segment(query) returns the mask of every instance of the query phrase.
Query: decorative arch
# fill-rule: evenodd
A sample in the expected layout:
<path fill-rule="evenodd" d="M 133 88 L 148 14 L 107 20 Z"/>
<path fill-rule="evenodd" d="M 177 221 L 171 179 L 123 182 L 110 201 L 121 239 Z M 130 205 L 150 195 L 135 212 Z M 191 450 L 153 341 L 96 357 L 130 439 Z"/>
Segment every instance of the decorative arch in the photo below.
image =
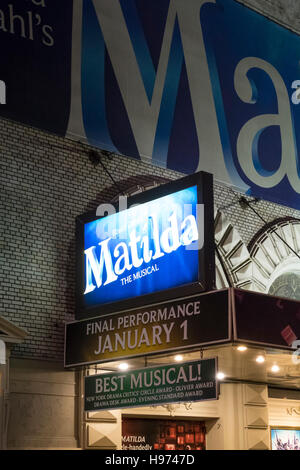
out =
<path fill-rule="evenodd" d="M 300 300 L 300 220 L 295 218 L 288 217 L 278 219 L 267 225 L 254 236 L 249 245 L 249 250 L 253 264 L 253 278 L 260 291 L 281 297 L 287 297 L 293 299 Z"/>

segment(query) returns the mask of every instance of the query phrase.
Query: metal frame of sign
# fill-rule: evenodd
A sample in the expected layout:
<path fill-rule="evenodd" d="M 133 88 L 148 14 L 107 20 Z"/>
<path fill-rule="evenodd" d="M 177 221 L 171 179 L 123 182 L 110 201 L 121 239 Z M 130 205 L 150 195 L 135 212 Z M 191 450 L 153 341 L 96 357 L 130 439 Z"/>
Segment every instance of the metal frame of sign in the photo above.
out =
<path fill-rule="evenodd" d="M 110 405 L 104 408 L 86 409 L 86 381 L 92 378 L 122 375 L 126 375 L 134 373 L 139 371 L 142 372 L 153 369 L 157 369 L 171 366 L 167 364 L 162 364 L 162 365 L 143 367 L 145 368 L 134 369 L 124 372 L 117 371 L 109 373 L 101 374 L 97 374 L 89 375 L 84 377 L 84 404 L 85 412 L 90 413 L 101 411 L 107 409 L 126 409 L 132 407 L 136 408 L 148 406 L 159 405 L 163 403 L 170 403 L 170 401 L 165 401 L 149 403 L 134 404 L 130 406 L 127 404 L 123 406 L 119 404 L 114 405 Z M 188 364 L 206 362 L 210 361 L 214 361 L 214 369 L 216 374 L 215 379 L 215 386 L 214 388 L 215 392 L 214 396 L 210 398 L 198 399 L 195 400 L 189 399 L 191 402 L 208 401 L 218 400 L 220 392 L 219 382 L 217 378 L 218 366 L 218 357 L 214 356 L 208 358 L 189 361 L 174 365 L 179 368 L 181 366 Z M 181 403 L 187 400 L 185 398 L 182 400 L 172 401 L 172 403 Z"/>
<path fill-rule="evenodd" d="M 171 194 L 193 186 L 197 186 L 197 204 L 204 204 L 204 244 L 202 249 L 198 251 L 198 279 L 196 282 L 165 290 L 159 291 L 149 294 L 130 298 L 119 301 L 114 301 L 96 306 L 88 307 L 83 304 L 82 300 L 83 296 L 84 276 L 84 224 L 102 218 L 95 216 L 95 211 L 89 212 L 81 215 L 76 218 L 76 258 L 77 262 L 76 271 L 76 319 L 92 318 L 96 316 L 115 312 L 126 309 L 130 309 L 146 305 L 195 294 L 198 292 L 209 291 L 215 288 L 214 226 L 213 207 L 213 176 L 205 172 L 199 172 L 171 182 L 128 198 L 128 206 L 145 203 Z M 113 203 L 117 213 L 119 208 Z"/>
<path fill-rule="evenodd" d="M 174 301 L 178 302 L 182 300 L 191 300 L 196 297 L 201 299 L 201 296 L 207 296 L 217 294 L 226 291 L 228 292 L 227 300 L 228 316 L 228 333 L 227 337 L 220 340 L 214 340 L 206 342 L 191 344 L 185 346 L 181 344 L 176 347 L 166 348 L 155 352 L 139 353 L 134 353 L 130 355 L 123 354 L 118 357 L 113 357 L 102 360 L 98 360 L 74 362 L 67 362 L 66 359 L 67 331 L 68 325 L 79 324 L 101 319 L 102 321 L 108 317 L 112 318 L 122 313 L 130 313 L 132 310 L 123 310 L 119 312 L 116 312 L 111 315 L 106 315 L 99 317 L 84 319 L 77 321 L 69 322 L 65 324 L 65 337 L 64 360 L 64 368 L 72 368 L 80 366 L 86 366 L 94 364 L 101 364 L 113 362 L 120 360 L 130 359 L 142 357 L 159 356 L 171 353 L 172 352 L 183 352 L 192 351 L 200 347 L 227 344 L 232 341 L 232 324 L 231 301 L 230 290 L 226 288 L 206 293 L 201 293 L 196 296 L 183 297 L 179 299 L 174 299 Z M 153 308 L 160 305 L 160 302 L 146 307 Z M 172 303 L 172 301 L 168 301 L 165 303 Z M 198 328 L 202 328 L 200 324 Z"/>

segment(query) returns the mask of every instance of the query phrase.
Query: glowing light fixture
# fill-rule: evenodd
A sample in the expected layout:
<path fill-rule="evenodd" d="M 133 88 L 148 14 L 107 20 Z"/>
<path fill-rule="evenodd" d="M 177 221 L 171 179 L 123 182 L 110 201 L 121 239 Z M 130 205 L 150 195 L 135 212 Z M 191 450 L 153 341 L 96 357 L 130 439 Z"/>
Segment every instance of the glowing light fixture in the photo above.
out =
<path fill-rule="evenodd" d="M 218 380 L 223 380 L 225 378 L 225 374 L 222 372 L 218 372 L 216 376 Z"/>
<path fill-rule="evenodd" d="M 118 368 L 123 371 L 127 370 L 129 367 L 128 363 L 122 363 L 120 364 L 119 364 Z"/>
<path fill-rule="evenodd" d="M 256 362 L 259 363 L 263 363 L 265 362 L 265 358 L 261 355 L 260 355 L 256 357 Z"/>
<path fill-rule="evenodd" d="M 181 362 L 183 360 L 183 356 L 179 354 L 175 356 L 174 359 L 176 362 Z"/>

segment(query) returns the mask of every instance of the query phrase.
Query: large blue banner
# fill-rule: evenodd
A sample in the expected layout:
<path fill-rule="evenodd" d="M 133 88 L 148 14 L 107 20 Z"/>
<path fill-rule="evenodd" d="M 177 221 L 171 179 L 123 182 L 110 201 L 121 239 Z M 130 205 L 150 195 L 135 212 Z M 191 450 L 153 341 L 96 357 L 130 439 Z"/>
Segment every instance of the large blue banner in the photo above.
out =
<path fill-rule="evenodd" d="M 62 135 L 66 134 L 69 118 L 71 94 L 71 63 L 72 41 L 72 22 L 73 0 L 11 0 L 0 2 L 0 80 L 5 86 L 5 98 L 0 105 L 0 115 L 30 125 Z"/>
<path fill-rule="evenodd" d="M 299 56 L 300 38 L 296 35 L 233 1 L 218 0 L 216 5 L 206 3 L 201 10 L 201 21 L 204 37 L 224 157 L 228 174 L 237 187 L 248 186 L 247 193 L 266 199 L 300 208 L 300 180 L 298 147 L 300 148 L 300 137 L 298 132 L 300 121 L 300 108 L 296 89 L 300 82 Z"/>
<path fill-rule="evenodd" d="M 248 194 L 300 209 L 299 159 L 298 155 L 299 139 L 297 130 L 300 114 L 297 95 L 297 80 L 300 76 L 299 67 L 300 40 L 299 36 L 233 0 L 126 0 L 85 0 L 80 7 L 81 35 L 81 63 L 80 76 L 81 86 L 82 132 L 91 144 L 147 162 L 186 173 L 202 170 L 213 173 L 217 180 L 228 184 Z M 69 130 L 74 133 L 76 118 L 72 115 Z"/>
<path fill-rule="evenodd" d="M 298 90 L 300 83 L 299 57 L 300 39 L 298 35 L 234 0 L 50 0 L 11 0 L 0 5 L 0 103 L 3 103 L 2 86 L 6 84 L 6 105 L 0 104 L 0 115 L 87 142 L 100 148 L 156 165 L 189 174 L 199 171 L 211 172 L 217 181 L 230 185 L 244 193 L 300 209 L 299 133 L 300 113 Z"/>

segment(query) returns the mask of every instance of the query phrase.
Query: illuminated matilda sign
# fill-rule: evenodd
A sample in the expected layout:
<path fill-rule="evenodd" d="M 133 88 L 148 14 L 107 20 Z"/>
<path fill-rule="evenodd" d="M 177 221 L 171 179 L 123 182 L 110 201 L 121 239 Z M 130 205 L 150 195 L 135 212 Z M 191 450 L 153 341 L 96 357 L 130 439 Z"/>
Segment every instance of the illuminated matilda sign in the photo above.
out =
<path fill-rule="evenodd" d="M 199 248 L 203 247 L 203 225 L 198 228 L 195 213 L 197 201 L 197 187 L 195 186 L 128 210 L 125 214 L 121 212 L 120 214 L 111 216 L 113 225 L 121 227 L 102 241 L 98 242 L 98 248 L 94 245 L 84 250 L 86 262 L 85 272 L 86 286 L 84 295 L 102 287 L 117 281 L 121 276 L 121 284 L 125 285 L 146 276 L 159 271 L 158 263 L 153 264 L 130 275 L 134 268 L 140 268 L 184 247 L 188 247 L 194 242 L 201 240 Z M 102 234 L 102 227 L 107 221 L 98 220 L 86 225 L 86 231 L 87 245 L 92 237 L 91 233 Z M 186 206 L 192 213 L 185 216 L 182 209 Z M 125 218 L 128 219 L 128 225 L 125 225 Z M 150 248 L 152 239 L 154 245 Z M 117 239 L 117 245 L 113 241 Z"/>
<path fill-rule="evenodd" d="M 211 281 L 208 286 L 203 262 L 206 245 L 211 248 L 211 243 L 206 240 L 207 229 L 212 223 L 212 197 L 211 176 L 207 174 L 197 174 L 146 192 L 128 201 L 128 209 L 108 216 L 91 220 L 91 214 L 79 218 L 77 222 L 79 269 L 80 306 L 84 311 L 101 306 L 101 313 L 105 305 L 122 301 L 120 306 L 124 307 L 124 301 L 143 296 L 143 302 L 147 301 L 145 296 L 150 295 L 153 303 L 152 294 L 184 286 L 192 286 L 201 291 L 211 287 Z M 206 266 L 212 269 L 213 260 Z M 170 298 L 176 294 L 170 292 Z M 209 236 L 213 238 L 213 230 Z"/>

